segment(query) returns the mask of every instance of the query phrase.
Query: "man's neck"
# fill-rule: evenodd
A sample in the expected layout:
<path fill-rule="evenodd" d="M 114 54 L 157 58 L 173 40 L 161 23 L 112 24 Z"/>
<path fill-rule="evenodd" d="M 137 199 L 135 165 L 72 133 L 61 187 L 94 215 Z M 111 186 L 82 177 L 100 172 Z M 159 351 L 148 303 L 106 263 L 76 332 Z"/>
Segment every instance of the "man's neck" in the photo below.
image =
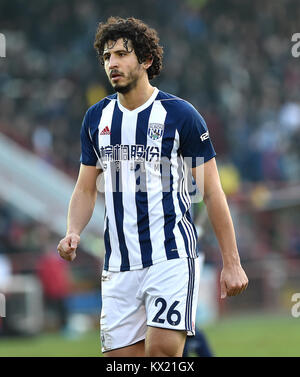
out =
<path fill-rule="evenodd" d="M 118 93 L 118 98 L 122 106 L 126 108 L 131 111 L 143 105 L 150 98 L 153 93 L 155 88 L 151 86 L 149 82 L 142 84 L 144 85 L 139 84 L 134 88 L 127 93 L 123 94 L 122 93 Z"/>

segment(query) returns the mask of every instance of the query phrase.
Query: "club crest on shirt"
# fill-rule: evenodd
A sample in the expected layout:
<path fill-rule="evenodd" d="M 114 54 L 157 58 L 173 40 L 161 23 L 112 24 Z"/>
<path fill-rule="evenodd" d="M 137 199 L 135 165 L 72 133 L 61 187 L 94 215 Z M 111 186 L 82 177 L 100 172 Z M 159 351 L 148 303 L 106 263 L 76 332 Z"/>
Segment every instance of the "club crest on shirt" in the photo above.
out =
<path fill-rule="evenodd" d="M 153 140 L 157 140 L 161 137 L 162 137 L 164 129 L 164 125 L 163 124 L 155 123 L 149 123 L 148 130 L 148 136 Z"/>

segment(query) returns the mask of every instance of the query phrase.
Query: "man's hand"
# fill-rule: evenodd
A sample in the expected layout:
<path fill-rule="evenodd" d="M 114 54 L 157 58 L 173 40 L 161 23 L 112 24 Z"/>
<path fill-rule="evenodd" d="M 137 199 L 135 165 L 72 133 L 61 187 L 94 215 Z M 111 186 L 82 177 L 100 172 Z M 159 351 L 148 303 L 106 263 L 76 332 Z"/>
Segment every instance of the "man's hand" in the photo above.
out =
<path fill-rule="evenodd" d="M 222 299 L 228 296 L 235 296 L 243 292 L 247 288 L 248 284 L 248 279 L 241 265 L 237 264 L 232 266 L 223 266 L 223 270 L 222 270 L 220 278 L 221 290 L 221 297 Z"/>
<path fill-rule="evenodd" d="M 76 249 L 80 242 L 80 236 L 74 233 L 71 233 L 67 235 L 59 242 L 57 249 L 59 253 L 60 256 L 64 259 L 68 261 L 73 261 L 76 257 Z"/>

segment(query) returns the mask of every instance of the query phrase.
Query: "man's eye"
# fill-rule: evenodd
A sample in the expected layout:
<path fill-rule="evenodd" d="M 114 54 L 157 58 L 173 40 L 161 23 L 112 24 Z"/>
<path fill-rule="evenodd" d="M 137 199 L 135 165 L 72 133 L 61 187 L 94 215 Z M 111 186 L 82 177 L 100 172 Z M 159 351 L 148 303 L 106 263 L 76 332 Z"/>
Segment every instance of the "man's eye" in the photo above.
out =
<path fill-rule="evenodd" d="M 109 60 L 110 56 L 109 55 L 105 55 L 104 57 L 104 61 L 105 61 Z"/>

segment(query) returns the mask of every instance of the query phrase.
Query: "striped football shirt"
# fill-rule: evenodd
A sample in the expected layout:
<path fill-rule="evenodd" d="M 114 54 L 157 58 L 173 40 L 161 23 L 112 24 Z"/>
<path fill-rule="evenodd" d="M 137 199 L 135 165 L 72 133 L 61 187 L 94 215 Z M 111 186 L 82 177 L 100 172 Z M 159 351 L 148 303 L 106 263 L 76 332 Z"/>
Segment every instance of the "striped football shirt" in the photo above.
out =
<path fill-rule="evenodd" d="M 197 257 L 196 247 L 197 233 L 190 214 L 191 198 L 187 183 L 187 171 L 212 158 L 215 154 L 204 119 L 191 104 L 186 101 L 155 88 L 151 97 L 141 106 L 131 111 L 122 106 L 116 94 L 107 97 L 89 108 L 84 117 L 81 132 L 81 163 L 85 165 L 100 166 L 104 175 L 105 210 L 104 233 L 105 251 L 104 269 L 112 271 L 125 271 L 144 268 L 165 260 L 186 257 L 193 258 Z"/>

